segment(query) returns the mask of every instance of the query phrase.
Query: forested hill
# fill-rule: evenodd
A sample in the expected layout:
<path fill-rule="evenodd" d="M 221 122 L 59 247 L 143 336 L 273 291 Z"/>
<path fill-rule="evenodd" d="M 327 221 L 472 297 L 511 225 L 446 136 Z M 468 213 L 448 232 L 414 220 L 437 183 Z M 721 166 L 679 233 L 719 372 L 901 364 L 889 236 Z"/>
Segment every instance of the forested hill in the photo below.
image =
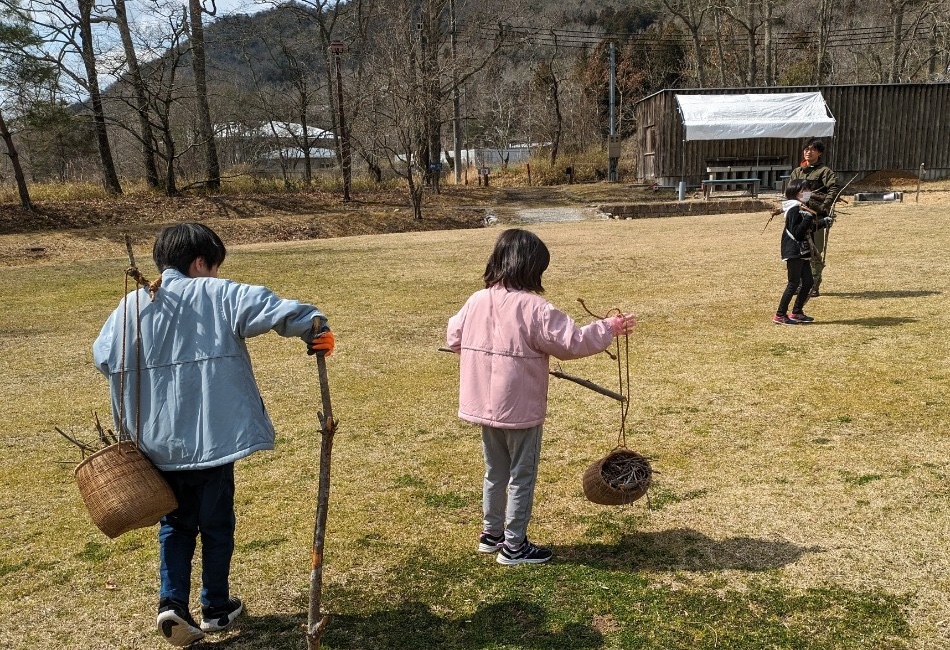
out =
<path fill-rule="evenodd" d="M 517 77 L 533 74 L 523 63 L 553 58 L 580 65 L 609 41 L 618 45 L 617 57 L 629 80 L 646 94 L 664 86 L 719 87 L 924 81 L 947 81 L 950 67 L 950 0 L 899 2 L 895 0 L 820 0 L 747 2 L 743 0 L 726 0 L 714 6 L 706 0 L 659 0 L 637 3 L 608 0 L 528 0 L 457 2 L 456 28 L 452 30 L 448 0 L 417 2 L 415 11 L 406 15 L 399 0 L 378 0 L 372 3 L 342 3 L 331 12 L 314 10 L 315 3 L 292 3 L 252 15 L 228 16 L 209 21 L 206 31 L 209 70 L 214 78 L 245 86 L 255 83 L 284 84 L 297 75 L 326 66 L 324 47 L 332 40 L 345 40 L 351 51 L 343 66 L 359 65 L 403 23 L 418 26 L 423 18 L 444 59 L 453 30 L 461 49 L 479 48 L 503 31 L 507 44 L 496 53 L 493 66 Z M 288 70 L 287 55 L 294 61 Z"/>
<path fill-rule="evenodd" d="M 244 85 L 260 82 L 280 85 L 288 80 L 286 55 L 291 52 L 298 70 L 320 68 L 324 59 L 321 46 L 321 15 L 310 4 L 289 3 L 280 7 L 253 14 L 230 15 L 211 20 L 206 27 L 205 35 L 209 70 L 216 79 Z M 502 50 L 497 58 L 517 62 L 525 52 L 521 44 L 527 30 L 535 31 L 550 39 L 552 30 L 562 30 L 564 35 L 562 49 L 567 57 L 576 48 L 578 39 L 592 49 L 604 38 L 634 38 L 658 27 L 664 16 L 662 5 L 634 4 L 616 0 L 540 0 L 524 4 L 520 12 L 507 13 L 504 20 L 493 19 L 489 27 L 504 25 L 512 29 L 510 47 Z M 330 40 L 342 40 L 357 49 L 368 47 L 387 30 L 386 19 L 372 21 L 369 34 L 365 38 L 349 13 L 341 12 L 328 36 Z M 485 28 L 474 29 L 463 18 L 457 25 L 460 39 L 468 41 Z M 185 54 L 183 74 L 188 77 L 189 58 Z M 445 38 L 450 38 L 451 27 L 447 23 L 443 29 Z M 323 21 L 333 21 L 324 12 Z"/>

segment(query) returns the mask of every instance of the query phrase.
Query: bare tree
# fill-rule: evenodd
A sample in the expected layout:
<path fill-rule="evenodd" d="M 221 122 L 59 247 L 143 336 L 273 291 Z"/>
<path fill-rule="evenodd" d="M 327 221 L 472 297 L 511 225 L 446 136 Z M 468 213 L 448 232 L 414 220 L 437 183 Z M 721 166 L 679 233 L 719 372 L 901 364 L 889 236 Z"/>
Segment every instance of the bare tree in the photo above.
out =
<path fill-rule="evenodd" d="M 17 3 L 9 4 L 5 2 L 0 7 L 0 89 L 18 94 L 26 81 L 39 84 L 55 80 L 53 68 L 39 59 L 37 49 L 42 42 L 29 25 L 24 14 Z M 3 141 L 13 169 L 21 205 L 25 209 L 32 211 L 34 207 L 29 192 L 13 136 L 3 116 L 3 107 L 0 105 L 0 137 Z"/>
<path fill-rule="evenodd" d="M 353 2 L 345 2 L 341 0 L 301 0 L 291 6 L 301 20 L 315 24 L 319 35 L 319 45 L 315 48 L 310 44 L 312 49 L 318 49 L 323 59 L 322 71 L 324 75 L 324 82 L 321 86 L 326 95 L 326 106 L 336 106 L 337 100 L 334 96 L 334 81 L 332 77 L 334 65 L 331 59 L 330 44 L 335 40 L 344 40 L 337 35 L 337 22 L 349 13 L 353 16 L 354 24 L 359 25 L 361 16 L 372 10 L 373 0 L 357 0 Z M 339 125 L 337 116 L 340 112 L 331 110 L 329 115 L 339 164 L 343 167 L 343 150 Z M 340 109 L 345 111 L 346 107 Z"/>
<path fill-rule="evenodd" d="M 758 75 L 758 48 L 757 33 L 765 21 L 762 15 L 762 3 L 758 0 L 724 0 L 718 7 L 736 24 L 741 27 L 745 34 L 747 54 L 745 84 L 752 87 L 757 83 Z"/>
<path fill-rule="evenodd" d="M 154 140 L 148 113 L 148 101 L 147 92 L 138 61 L 127 13 L 125 0 L 112 0 L 115 8 L 115 20 L 121 39 L 125 56 L 125 65 L 129 82 L 132 88 L 134 100 L 134 105 L 138 118 L 140 131 L 139 138 L 141 143 L 144 169 L 146 182 L 149 187 L 156 189 L 159 185 L 158 170 L 156 164 L 153 144 Z"/>
<path fill-rule="evenodd" d="M 816 20 L 818 28 L 818 41 L 816 51 L 816 60 L 814 68 L 815 72 L 815 83 L 820 86 L 830 74 L 830 66 L 828 63 L 828 44 L 832 20 L 833 0 L 818 0 Z"/>
<path fill-rule="evenodd" d="M 207 14 L 213 17 L 216 13 L 215 0 L 210 0 L 211 9 L 206 9 L 202 4 L 202 0 L 188 0 L 191 54 L 192 67 L 196 92 L 195 95 L 198 133 L 204 147 L 206 172 L 206 187 L 214 192 L 220 188 L 221 176 L 208 95 L 204 30 L 202 14 Z"/>
<path fill-rule="evenodd" d="M 323 130 L 311 127 L 317 97 L 323 87 L 325 55 L 313 48 L 309 30 L 301 35 L 283 33 L 280 22 L 285 19 L 284 9 L 279 9 L 267 17 L 264 25 L 255 24 L 255 33 L 247 35 L 244 56 L 253 82 L 259 113 L 259 121 L 274 128 L 280 124 L 280 133 L 273 133 L 276 143 L 291 141 L 303 154 L 305 184 L 310 185 L 313 177 L 311 154 L 315 134 Z M 284 182 L 291 182 L 282 147 L 276 147 L 284 169 Z M 296 20 L 302 9 L 296 7 L 288 9 Z M 295 122 L 300 128 L 293 127 Z"/>
<path fill-rule="evenodd" d="M 87 95 L 82 98 L 90 108 L 104 186 L 109 193 L 116 194 L 122 193 L 108 136 L 107 123 L 98 76 L 97 64 L 99 59 L 92 27 L 108 20 L 93 0 L 77 0 L 75 11 L 65 0 L 28 0 L 27 6 L 33 28 L 44 43 L 44 59 L 55 65 Z M 71 69 L 70 56 L 79 56 L 83 72 Z"/>
<path fill-rule="evenodd" d="M 689 32 L 692 41 L 694 62 L 698 83 L 700 88 L 706 87 L 705 67 L 702 44 L 702 33 L 703 23 L 707 15 L 713 8 L 710 0 L 663 0 L 663 4 L 670 13 L 682 22 Z"/>
<path fill-rule="evenodd" d="M 564 119 L 561 107 L 561 73 L 556 63 L 560 59 L 556 46 L 550 57 L 539 63 L 535 71 L 535 83 L 544 94 L 552 119 L 548 122 L 547 133 L 550 144 L 550 163 L 553 168 L 558 158 L 564 127 Z"/>
<path fill-rule="evenodd" d="M 723 35 L 722 16 L 724 12 L 723 8 L 717 4 L 713 9 L 715 39 L 718 58 L 719 86 L 724 88 L 727 84 L 726 77 L 726 61 L 725 52 L 723 44 Z"/>

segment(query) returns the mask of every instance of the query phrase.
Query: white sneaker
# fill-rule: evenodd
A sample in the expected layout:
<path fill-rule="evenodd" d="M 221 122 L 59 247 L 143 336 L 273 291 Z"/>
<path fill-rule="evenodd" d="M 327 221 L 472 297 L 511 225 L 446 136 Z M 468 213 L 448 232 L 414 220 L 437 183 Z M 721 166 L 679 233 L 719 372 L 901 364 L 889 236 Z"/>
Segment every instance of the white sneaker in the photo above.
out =
<path fill-rule="evenodd" d="M 211 608 L 203 607 L 202 614 L 201 630 L 205 632 L 216 632 L 228 629 L 236 618 L 243 612 L 243 603 L 238 597 L 231 597 L 224 607 L 216 608 Z"/>
<path fill-rule="evenodd" d="M 172 645 L 180 647 L 185 647 L 203 638 L 205 634 L 198 626 L 186 608 L 172 601 L 164 601 L 160 606 L 157 618 L 157 628 L 164 638 Z"/>

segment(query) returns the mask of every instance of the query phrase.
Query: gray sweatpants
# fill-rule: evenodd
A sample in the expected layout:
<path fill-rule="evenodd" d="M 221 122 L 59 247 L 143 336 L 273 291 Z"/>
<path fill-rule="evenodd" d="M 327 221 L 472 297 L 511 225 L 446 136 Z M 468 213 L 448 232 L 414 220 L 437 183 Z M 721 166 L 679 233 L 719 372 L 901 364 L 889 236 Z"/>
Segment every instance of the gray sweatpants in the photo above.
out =
<path fill-rule="evenodd" d="M 486 468 L 483 485 L 483 530 L 496 536 L 504 532 L 505 539 L 509 547 L 515 548 L 525 540 L 527 528 L 531 515 L 539 461 L 542 435 L 542 425 L 527 429 L 501 429 L 482 425 L 483 450 Z"/>

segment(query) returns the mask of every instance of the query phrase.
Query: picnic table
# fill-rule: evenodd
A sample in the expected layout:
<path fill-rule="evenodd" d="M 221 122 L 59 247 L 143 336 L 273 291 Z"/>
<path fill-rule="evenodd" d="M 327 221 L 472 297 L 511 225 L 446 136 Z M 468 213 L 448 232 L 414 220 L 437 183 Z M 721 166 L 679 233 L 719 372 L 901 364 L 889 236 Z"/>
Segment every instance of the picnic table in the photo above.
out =
<path fill-rule="evenodd" d="M 759 192 L 761 181 L 759 178 L 718 178 L 716 179 L 705 179 L 701 181 L 702 190 L 704 199 L 709 199 L 712 193 L 714 188 L 724 186 L 728 189 L 731 186 L 735 188 L 740 188 L 748 187 L 752 197 L 757 197 Z"/>

